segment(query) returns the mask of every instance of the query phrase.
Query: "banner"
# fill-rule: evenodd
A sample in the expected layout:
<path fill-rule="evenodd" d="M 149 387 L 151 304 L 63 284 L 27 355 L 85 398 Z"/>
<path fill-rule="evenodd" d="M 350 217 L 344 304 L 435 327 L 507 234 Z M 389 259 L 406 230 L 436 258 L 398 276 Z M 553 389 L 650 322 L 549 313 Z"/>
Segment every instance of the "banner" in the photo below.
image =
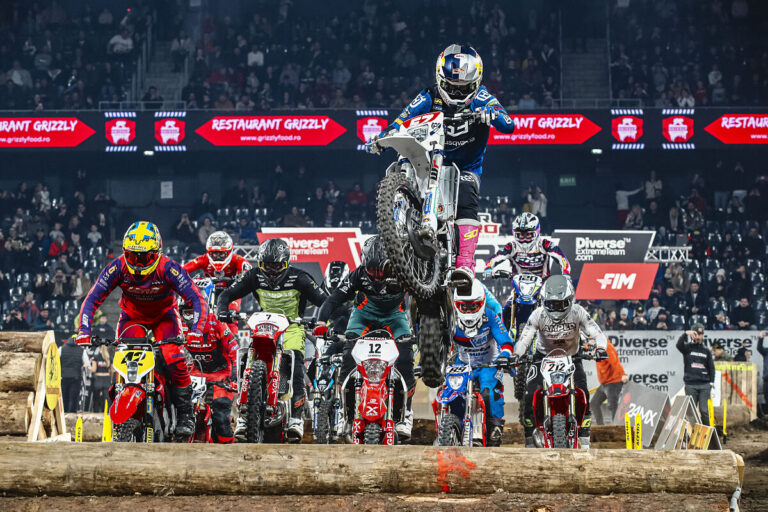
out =
<path fill-rule="evenodd" d="M 620 360 L 631 382 L 644 385 L 650 388 L 667 393 L 671 398 L 683 388 L 683 357 L 676 347 L 676 342 L 683 331 L 606 331 L 606 335 L 616 348 Z M 704 344 L 711 348 L 713 343 L 721 344 L 726 352 L 733 356 L 742 345 L 753 352 L 751 360 L 758 367 L 758 385 L 760 385 L 763 373 L 762 358 L 757 352 L 758 331 L 723 331 L 705 330 Z M 590 390 L 599 386 L 594 362 L 589 361 L 584 363 Z"/>
<path fill-rule="evenodd" d="M 95 130 L 75 117 L 20 117 L 16 118 L 0 118 L 0 148 L 13 148 L 76 147 L 94 134 Z"/>
<path fill-rule="evenodd" d="M 558 113 L 554 114 L 543 114 L 525 115 L 519 114 L 511 115 L 515 125 L 514 133 L 508 134 L 500 133 L 495 128 L 491 128 L 488 144 L 493 145 L 503 144 L 526 145 L 577 145 L 582 144 L 601 131 L 600 127 L 582 114 L 569 114 Z"/>
<path fill-rule="evenodd" d="M 608 230 L 604 231 L 594 230 L 574 230 L 556 229 L 552 235 L 552 239 L 563 251 L 568 258 L 572 268 L 571 274 L 575 280 L 579 278 L 584 263 L 643 263 L 648 249 L 652 244 L 655 236 L 655 231 Z"/>
<path fill-rule="evenodd" d="M 649 447 L 656 432 L 665 421 L 671 407 L 668 394 L 630 381 L 623 385 L 616 412 L 613 420 L 613 424 L 621 424 L 626 414 L 635 422 L 639 419 L 641 423 L 642 443 L 643 447 Z"/>
<path fill-rule="evenodd" d="M 644 300 L 648 299 L 659 265 L 658 263 L 585 263 L 578 280 L 578 284 L 575 294 L 576 300 L 620 300 L 637 299 Z"/>

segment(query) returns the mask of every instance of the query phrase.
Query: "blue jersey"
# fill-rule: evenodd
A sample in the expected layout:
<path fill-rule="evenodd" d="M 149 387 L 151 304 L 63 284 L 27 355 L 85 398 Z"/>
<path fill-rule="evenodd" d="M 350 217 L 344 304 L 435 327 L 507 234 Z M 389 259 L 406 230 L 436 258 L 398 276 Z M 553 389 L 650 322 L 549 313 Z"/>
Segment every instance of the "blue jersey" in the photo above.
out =
<path fill-rule="evenodd" d="M 478 364 L 488 364 L 493 362 L 504 347 L 508 348 L 511 353 L 513 342 L 502 321 L 502 307 L 492 294 L 484 286 L 486 298 L 485 320 L 475 336 L 469 337 L 457 326 L 454 336 L 454 340 L 458 349 L 458 358 L 461 363 Z"/>
<path fill-rule="evenodd" d="M 456 121 L 445 119 L 445 164 L 456 164 L 460 170 L 472 172 L 479 176 L 482 174 L 482 166 L 490 131 L 490 127 L 476 120 L 464 120 Z M 458 113 L 483 107 L 487 105 L 497 111 L 498 116 L 491 124 L 501 133 L 512 133 L 514 129 L 514 122 L 494 96 L 490 94 L 484 86 L 480 87 L 477 94 L 468 107 L 453 107 L 445 104 L 435 86 L 422 91 L 402 112 L 387 129 L 396 128 L 405 121 L 412 118 L 429 112 L 438 111 L 444 112 L 447 117 L 452 117 Z"/>

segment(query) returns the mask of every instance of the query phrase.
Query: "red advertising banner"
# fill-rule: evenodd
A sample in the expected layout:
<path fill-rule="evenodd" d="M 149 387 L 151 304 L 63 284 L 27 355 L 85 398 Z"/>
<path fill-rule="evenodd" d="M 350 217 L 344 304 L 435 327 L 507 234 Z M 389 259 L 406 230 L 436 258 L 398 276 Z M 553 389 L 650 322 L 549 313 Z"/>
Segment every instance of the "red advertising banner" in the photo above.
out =
<path fill-rule="evenodd" d="M 287 116 L 215 116 L 197 129 L 196 133 L 215 146 L 326 146 L 347 131 L 345 128 L 328 116 Z"/>
<path fill-rule="evenodd" d="M 768 144 L 768 114 L 727 114 L 722 116 L 707 126 L 706 125 L 705 130 L 717 139 L 726 144 Z"/>
<path fill-rule="evenodd" d="M 580 114 L 536 114 L 532 115 L 510 115 L 515 123 L 515 131 L 511 134 L 503 134 L 491 127 L 488 145 L 503 145 L 512 144 L 523 145 L 544 144 L 561 145 L 582 144 L 602 130 L 599 126 L 586 117 Z"/>
<path fill-rule="evenodd" d="M 280 238 L 286 241 L 289 245 L 292 263 L 319 263 L 322 273 L 331 261 L 345 261 L 352 270 L 360 264 L 360 253 L 362 242 L 365 237 L 361 233 L 359 228 L 271 228 L 265 227 L 258 234 L 259 244 L 270 238 Z"/>
<path fill-rule="evenodd" d="M 585 263 L 581 271 L 575 296 L 576 300 L 614 300 L 635 299 L 644 300 L 648 298 L 658 269 L 658 263 Z"/>
<path fill-rule="evenodd" d="M 366 117 L 364 118 L 358 119 L 356 125 L 358 138 L 364 142 L 368 142 L 372 138 L 382 132 L 389 124 L 387 120 L 380 117 Z"/>
<path fill-rule="evenodd" d="M 20 147 L 37 148 L 52 147 L 76 147 L 96 132 L 93 129 L 75 117 L 17 117 L 13 118 L 0 118 L 0 147 Z"/>
<path fill-rule="evenodd" d="M 694 122 L 692 118 L 684 116 L 671 116 L 663 119 L 662 124 L 662 133 L 665 139 L 672 143 L 683 143 L 688 141 L 694 134 Z"/>
<path fill-rule="evenodd" d="M 174 145 L 179 144 L 184 140 L 185 134 L 185 121 L 173 118 L 165 118 L 154 122 L 154 131 L 156 140 L 164 145 Z"/>
<path fill-rule="evenodd" d="M 133 120 L 121 118 L 108 120 L 105 124 L 105 136 L 110 143 L 116 145 L 128 145 L 133 141 L 136 135 L 136 124 Z"/>
<path fill-rule="evenodd" d="M 632 143 L 637 141 L 643 136 L 643 122 L 642 118 L 631 116 L 622 116 L 612 119 L 612 134 L 614 138 L 620 142 Z"/>

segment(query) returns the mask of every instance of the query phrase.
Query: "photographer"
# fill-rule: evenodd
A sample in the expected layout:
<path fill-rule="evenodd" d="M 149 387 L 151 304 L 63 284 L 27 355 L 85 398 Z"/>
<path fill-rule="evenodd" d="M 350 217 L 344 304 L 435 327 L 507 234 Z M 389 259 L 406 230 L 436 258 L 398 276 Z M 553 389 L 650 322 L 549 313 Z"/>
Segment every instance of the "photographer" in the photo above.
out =
<path fill-rule="evenodd" d="M 191 221 L 188 213 L 182 213 L 179 221 L 174 228 L 174 236 L 183 246 L 188 246 L 197 242 L 197 237 L 195 229 Z"/>
<path fill-rule="evenodd" d="M 24 320 L 21 312 L 18 308 L 13 308 L 6 316 L 3 325 L 3 330 L 10 331 L 26 331 L 30 329 L 30 326 Z"/>
<path fill-rule="evenodd" d="M 679 337 L 676 347 L 683 354 L 684 362 L 684 382 L 686 395 L 691 396 L 694 403 L 698 406 L 701 416 L 703 425 L 709 425 L 708 403 L 714 383 L 715 375 L 714 361 L 712 353 L 703 343 L 704 333 L 704 325 L 697 323 L 692 326 L 692 330 L 686 331 Z"/>

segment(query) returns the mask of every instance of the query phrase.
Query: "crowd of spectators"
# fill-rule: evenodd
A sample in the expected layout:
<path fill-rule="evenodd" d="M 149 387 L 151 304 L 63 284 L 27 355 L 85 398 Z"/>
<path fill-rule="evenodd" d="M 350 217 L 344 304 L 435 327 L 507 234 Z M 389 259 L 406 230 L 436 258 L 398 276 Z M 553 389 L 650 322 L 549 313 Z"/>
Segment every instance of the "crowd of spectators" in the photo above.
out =
<path fill-rule="evenodd" d="M 646 106 L 691 108 L 695 106 L 724 105 L 764 105 L 768 97 L 768 51 L 764 43 L 767 4 L 758 0 L 684 0 L 672 2 L 660 0 L 613 1 L 610 22 L 611 46 L 611 73 L 614 98 L 637 98 Z"/>
<path fill-rule="evenodd" d="M 140 45 L 145 37 L 148 24 L 152 23 L 151 2 L 135 2 L 132 8 L 122 12 L 93 6 L 87 2 L 76 8 L 54 0 L 39 2 L 25 2 L 13 0 L 0 11 L 0 110 L 45 110 L 62 109 L 73 110 L 98 108 L 100 102 L 116 103 L 126 98 L 126 85 L 135 70 L 134 62 Z"/>
<path fill-rule="evenodd" d="M 0 190 L 0 301 L 3 317 L 2 329 L 11 330 L 47 329 L 63 324 L 71 325 L 79 305 L 78 301 L 84 297 L 110 253 L 110 244 L 113 237 L 110 219 L 114 201 L 103 192 L 88 198 L 85 193 L 88 177 L 85 171 L 78 169 L 70 191 L 63 197 L 52 197 L 45 183 L 28 184 L 22 181 L 14 190 Z"/>
<path fill-rule="evenodd" d="M 250 14 L 236 20 L 227 17 L 205 20 L 201 39 L 193 47 L 183 32 L 174 42 L 174 58 L 177 63 L 190 51 L 192 73 L 190 83 L 181 94 L 188 107 L 245 110 L 279 108 L 403 108 L 422 89 L 434 83 L 434 61 L 449 41 L 469 41 L 478 51 L 484 61 L 484 84 L 508 109 L 551 106 L 553 98 L 559 98 L 559 68 L 557 10 L 543 9 L 521 13 L 514 3 L 477 0 L 461 3 L 443 1 L 438 9 L 431 3 L 408 6 L 389 0 L 366 0 L 350 6 L 348 10 L 328 10 L 319 15 L 317 7 L 305 10 L 301 2 L 259 0 L 249 3 Z"/>

